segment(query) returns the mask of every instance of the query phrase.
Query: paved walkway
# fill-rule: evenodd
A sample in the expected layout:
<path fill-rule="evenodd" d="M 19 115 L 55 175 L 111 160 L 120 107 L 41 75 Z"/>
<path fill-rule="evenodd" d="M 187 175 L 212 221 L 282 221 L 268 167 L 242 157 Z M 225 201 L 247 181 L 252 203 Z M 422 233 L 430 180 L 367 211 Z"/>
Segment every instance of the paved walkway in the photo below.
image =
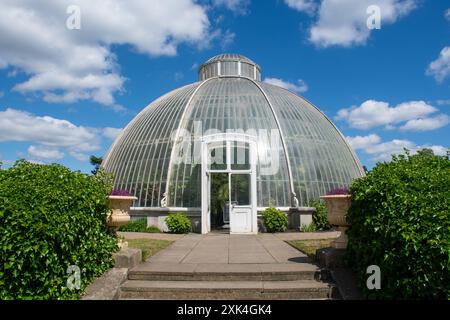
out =
<path fill-rule="evenodd" d="M 324 231 L 322 232 L 312 232 L 308 233 L 298 232 L 291 232 L 277 233 L 271 234 L 275 237 L 279 239 L 284 241 L 297 240 L 306 240 L 325 239 L 329 239 L 336 238 L 340 235 L 340 231 Z M 145 239 L 166 240 L 175 241 L 185 237 L 185 235 L 164 233 L 153 233 L 131 232 L 118 232 L 118 234 L 122 236 L 126 239 Z"/>
<path fill-rule="evenodd" d="M 180 239 L 167 248 L 159 252 L 146 261 L 146 263 L 169 264 L 262 264 L 295 263 L 310 263 L 311 261 L 306 255 L 292 247 L 273 234 L 243 235 L 216 234 L 212 233 L 207 235 L 191 234 L 185 236 Z"/>
<path fill-rule="evenodd" d="M 339 237 L 340 233 L 339 231 L 320 231 L 316 232 L 291 232 L 279 233 L 275 233 L 274 236 L 281 240 L 285 241 L 298 240 L 308 240 L 329 239 L 333 239 Z"/>
<path fill-rule="evenodd" d="M 117 232 L 118 235 L 123 236 L 126 240 L 139 239 L 145 239 L 164 240 L 175 241 L 180 239 L 184 237 L 186 235 L 182 234 L 178 234 L 160 233 L 155 233 L 133 232 Z"/>

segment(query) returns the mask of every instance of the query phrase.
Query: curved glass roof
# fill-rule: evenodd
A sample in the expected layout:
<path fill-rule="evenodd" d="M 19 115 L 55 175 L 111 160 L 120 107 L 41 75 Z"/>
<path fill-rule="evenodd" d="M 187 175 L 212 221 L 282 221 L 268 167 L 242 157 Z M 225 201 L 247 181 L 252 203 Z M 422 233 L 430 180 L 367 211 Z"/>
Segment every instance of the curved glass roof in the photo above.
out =
<path fill-rule="evenodd" d="M 173 207 L 199 208 L 201 204 L 201 190 L 200 163 L 178 163 L 173 140 L 181 132 L 190 136 L 192 153 L 196 142 L 213 130 L 223 132 L 234 130 L 245 133 L 252 132 L 258 135 L 258 149 L 263 150 L 268 142 L 278 150 L 278 170 L 270 174 L 261 174 L 262 163 L 257 162 L 258 207 L 272 206 L 289 207 L 294 205 L 293 190 L 301 206 L 307 206 L 310 201 L 336 187 L 346 186 L 363 174 L 361 165 L 342 135 L 329 119 L 308 101 L 282 88 L 258 81 L 251 77 L 225 75 L 210 77 L 202 81 L 175 90 L 154 101 L 135 117 L 111 146 L 102 165 L 106 170 L 113 173 L 115 188 L 125 189 L 138 198 L 137 207 L 160 207 L 162 199 L 167 192 L 167 205 Z M 214 61 L 223 61 L 217 56 Z M 264 133 L 271 135 L 264 139 Z"/>

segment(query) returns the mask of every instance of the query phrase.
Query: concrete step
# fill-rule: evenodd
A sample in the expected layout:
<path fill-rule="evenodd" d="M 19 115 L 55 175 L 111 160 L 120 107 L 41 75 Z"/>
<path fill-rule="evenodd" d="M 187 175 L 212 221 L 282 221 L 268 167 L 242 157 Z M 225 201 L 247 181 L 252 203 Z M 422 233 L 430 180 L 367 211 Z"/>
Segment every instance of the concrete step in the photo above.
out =
<path fill-rule="evenodd" d="M 217 299 L 236 300 L 283 299 L 330 299 L 334 297 L 336 289 L 334 285 L 313 280 L 273 281 L 168 281 L 158 281 L 128 280 L 120 287 L 119 299 L 173 299 L 212 300 Z"/>
<path fill-rule="evenodd" d="M 130 270 L 128 276 L 129 280 L 169 281 L 284 281 L 307 280 L 317 280 L 324 279 L 320 269 L 315 265 L 305 263 L 265 264 L 186 264 L 144 263 Z"/>

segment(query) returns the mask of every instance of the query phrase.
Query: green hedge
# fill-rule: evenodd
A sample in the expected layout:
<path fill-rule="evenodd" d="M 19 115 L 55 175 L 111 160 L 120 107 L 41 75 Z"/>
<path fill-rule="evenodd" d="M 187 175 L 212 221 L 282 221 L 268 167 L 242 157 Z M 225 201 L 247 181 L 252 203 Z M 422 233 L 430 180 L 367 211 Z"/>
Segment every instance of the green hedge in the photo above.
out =
<path fill-rule="evenodd" d="M 147 220 L 145 219 L 135 219 L 137 220 L 132 220 L 127 223 L 127 224 L 120 226 L 119 231 L 126 232 L 136 232 L 155 233 L 159 233 L 161 232 L 157 227 L 153 226 L 147 226 Z"/>
<path fill-rule="evenodd" d="M 450 161 L 444 157 L 434 156 L 429 149 L 413 156 L 403 155 L 396 157 L 389 163 L 380 163 L 364 178 L 356 180 L 351 186 L 352 202 L 347 219 L 351 224 L 348 234 L 348 261 L 358 274 L 361 287 L 369 297 L 385 299 L 450 299 Z M 368 276 L 365 271 L 369 265 L 378 265 L 381 270 L 381 290 L 367 290 L 366 283 Z"/>
<path fill-rule="evenodd" d="M 313 223 L 316 227 L 316 230 L 329 230 L 331 227 L 328 220 L 327 211 L 325 204 L 322 201 L 318 200 L 314 200 L 309 203 L 309 206 L 314 207 L 316 210 L 312 217 Z"/>
<path fill-rule="evenodd" d="M 173 213 L 175 214 L 171 214 L 165 219 L 168 228 L 171 233 L 181 234 L 184 233 L 189 233 L 191 230 L 191 222 L 190 220 L 185 214 L 181 213 Z"/>
<path fill-rule="evenodd" d="M 0 170 L 0 299 L 68 299 L 77 298 L 85 287 L 96 277 L 101 275 L 113 265 L 112 253 L 118 249 L 115 235 L 109 232 L 105 222 L 105 214 L 107 210 L 107 196 L 111 189 L 110 178 L 101 172 L 96 176 L 71 171 L 60 165 L 40 165 L 18 160 L 15 165 L 7 170 Z M 66 287 L 68 278 L 67 270 L 70 265 L 79 266 L 81 273 L 81 290 L 71 290 Z"/>
<path fill-rule="evenodd" d="M 286 214 L 280 210 L 272 207 L 266 209 L 262 212 L 262 216 L 264 224 L 268 232 L 282 232 L 286 231 L 288 223 L 288 219 Z"/>

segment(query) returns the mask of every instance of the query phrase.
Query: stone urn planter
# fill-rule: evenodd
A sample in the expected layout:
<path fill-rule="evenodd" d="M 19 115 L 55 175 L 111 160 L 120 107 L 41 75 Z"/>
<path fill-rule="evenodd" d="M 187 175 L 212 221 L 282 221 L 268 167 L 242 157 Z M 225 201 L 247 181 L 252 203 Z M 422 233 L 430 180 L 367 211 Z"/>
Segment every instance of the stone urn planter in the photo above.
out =
<path fill-rule="evenodd" d="M 119 227 L 129 222 L 130 220 L 130 216 L 129 214 L 130 208 L 134 201 L 138 198 L 133 196 L 109 195 L 109 205 L 113 212 L 107 216 L 107 225 L 117 231 Z"/>
<path fill-rule="evenodd" d="M 328 219 L 330 224 L 337 226 L 340 232 L 340 236 L 332 243 L 332 246 L 337 249 L 346 249 L 348 241 L 346 231 L 350 225 L 346 222 L 346 215 L 351 205 L 351 196 L 348 191 L 344 194 L 329 194 L 319 197 L 324 200 L 327 208 L 327 213 Z"/>
<path fill-rule="evenodd" d="M 129 214 L 130 208 L 134 201 L 138 198 L 133 196 L 127 195 L 115 195 L 113 194 L 108 196 L 109 200 L 109 205 L 113 212 L 109 214 L 106 219 L 107 225 L 114 230 L 117 231 L 119 227 L 129 222 L 130 220 L 130 216 Z M 118 245 L 120 249 L 128 249 L 128 243 L 119 237 L 118 240 Z"/>

